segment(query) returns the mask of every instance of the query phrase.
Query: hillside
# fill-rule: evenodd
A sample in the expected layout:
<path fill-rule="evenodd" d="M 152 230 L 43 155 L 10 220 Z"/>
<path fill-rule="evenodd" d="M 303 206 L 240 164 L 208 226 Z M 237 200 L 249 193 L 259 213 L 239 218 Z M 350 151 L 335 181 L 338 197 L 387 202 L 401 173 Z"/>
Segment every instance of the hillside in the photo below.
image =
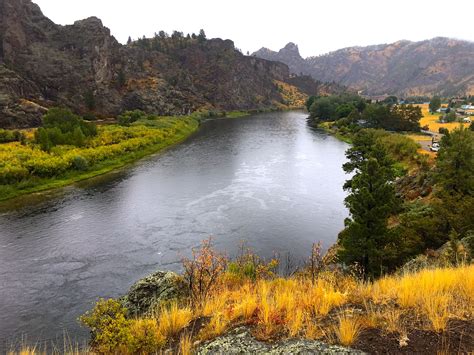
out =
<path fill-rule="evenodd" d="M 258 57 L 270 60 L 279 61 L 288 65 L 292 73 L 311 75 L 316 80 L 339 83 L 369 95 L 377 95 L 392 94 L 402 96 L 442 94 L 447 96 L 474 93 L 474 43 L 470 42 L 446 38 L 436 38 L 419 42 L 401 41 L 389 44 L 384 44 L 365 47 L 351 47 L 338 50 L 324 55 L 311 57 L 303 59 L 300 54 L 298 48 L 294 43 L 290 43 L 278 52 L 263 48 L 253 54 Z"/>
<path fill-rule="evenodd" d="M 202 109 L 229 110 L 263 108 L 285 103 L 276 81 L 288 82 L 290 75 L 288 67 L 284 64 L 246 56 L 236 50 L 232 41 L 228 40 L 187 37 L 180 33 L 147 40 L 141 39 L 124 46 L 120 44 L 98 18 L 93 17 L 65 26 L 57 25 L 44 16 L 40 8 L 29 0 L 0 0 L 0 127 L 25 127 L 38 125 L 45 107 L 60 105 L 71 107 L 79 114 L 91 113 L 104 117 L 116 115 L 124 110 L 137 109 L 162 115 L 179 115 Z M 303 87 L 318 90 L 319 84 L 312 81 Z M 316 92 L 304 92 L 311 95 Z"/>

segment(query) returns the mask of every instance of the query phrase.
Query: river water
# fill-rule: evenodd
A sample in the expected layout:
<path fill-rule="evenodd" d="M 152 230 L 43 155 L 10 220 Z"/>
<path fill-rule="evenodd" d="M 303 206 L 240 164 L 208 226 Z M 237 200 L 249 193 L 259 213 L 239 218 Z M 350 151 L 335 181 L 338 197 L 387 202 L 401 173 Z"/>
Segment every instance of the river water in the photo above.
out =
<path fill-rule="evenodd" d="M 185 256 L 204 239 L 212 235 L 216 247 L 233 256 L 244 239 L 260 256 L 271 257 L 275 252 L 284 255 L 289 252 L 295 262 L 307 257 L 313 241 L 321 241 L 326 249 L 334 242 L 347 214 L 343 201 L 345 194 L 341 187 L 347 178 L 341 167 L 347 145 L 320 131 L 313 130 L 306 124 L 306 113 L 296 111 L 264 114 L 235 119 L 218 119 L 205 122 L 199 132 L 183 143 L 123 170 L 45 195 L 28 197 L 0 205 L 0 348 L 26 335 L 28 342 L 58 340 L 61 344 L 64 330 L 73 339 L 84 340 L 88 332 L 77 324 L 77 317 L 92 306 L 98 297 L 115 297 L 125 293 L 134 281 L 158 269 L 180 270 L 180 259 Z"/>

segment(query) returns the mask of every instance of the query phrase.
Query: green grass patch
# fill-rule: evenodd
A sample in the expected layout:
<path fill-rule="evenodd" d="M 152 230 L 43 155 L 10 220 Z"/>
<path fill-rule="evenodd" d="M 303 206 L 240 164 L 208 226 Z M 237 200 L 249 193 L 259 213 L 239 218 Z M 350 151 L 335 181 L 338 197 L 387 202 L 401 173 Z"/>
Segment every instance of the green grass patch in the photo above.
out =
<path fill-rule="evenodd" d="M 231 111 L 226 113 L 225 117 L 230 118 L 236 118 L 248 116 L 250 115 L 250 113 L 246 111 Z"/>

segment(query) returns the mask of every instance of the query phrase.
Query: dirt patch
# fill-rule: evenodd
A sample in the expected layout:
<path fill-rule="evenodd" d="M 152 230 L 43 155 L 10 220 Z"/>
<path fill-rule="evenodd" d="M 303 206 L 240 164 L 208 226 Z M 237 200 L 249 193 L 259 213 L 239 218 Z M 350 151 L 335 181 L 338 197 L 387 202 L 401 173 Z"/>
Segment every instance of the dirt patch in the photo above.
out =
<path fill-rule="evenodd" d="M 433 331 L 414 329 L 408 331 L 405 338 L 403 334 L 395 333 L 386 333 L 378 329 L 366 329 L 359 337 L 353 348 L 372 354 L 436 354 L 440 352 L 455 353 L 470 353 L 474 351 L 474 321 L 469 321 L 453 320 L 449 322 L 447 330 L 442 333 L 437 333 Z"/>

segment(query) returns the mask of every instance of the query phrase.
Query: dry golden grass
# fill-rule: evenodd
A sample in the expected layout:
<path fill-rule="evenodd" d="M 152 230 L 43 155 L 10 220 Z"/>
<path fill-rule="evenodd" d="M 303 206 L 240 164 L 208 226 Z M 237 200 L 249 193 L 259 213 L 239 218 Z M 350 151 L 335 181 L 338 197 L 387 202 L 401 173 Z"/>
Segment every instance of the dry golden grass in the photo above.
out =
<path fill-rule="evenodd" d="M 17 352 L 11 351 L 8 352 L 7 355 L 33 355 L 40 354 L 36 348 L 35 346 L 25 346 Z"/>
<path fill-rule="evenodd" d="M 437 153 L 420 148 L 420 149 L 417 150 L 417 153 L 420 154 L 426 155 L 430 158 L 428 158 L 428 162 L 429 164 L 433 164 L 436 157 L 437 157 Z"/>
<path fill-rule="evenodd" d="M 187 326 L 188 326 L 193 317 L 193 313 L 189 307 L 179 307 L 177 303 L 172 303 L 169 308 L 163 308 L 160 314 L 158 321 L 158 325 L 159 332 L 167 338 L 172 337 L 177 334 L 181 330 Z"/>
<path fill-rule="evenodd" d="M 208 324 L 203 328 L 200 334 L 200 340 L 208 340 L 219 336 L 223 334 L 227 329 L 229 325 L 229 321 L 220 313 L 216 313 L 210 320 Z"/>
<path fill-rule="evenodd" d="M 365 328 L 377 328 L 389 332 L 398 332 L 402 338 L 411 329 L 427 329 L 438 332 L 445 331 L 449 319 L 474 320 L 474 264 L 459 267 L 427 269 L 415 273 L 387 276 L 373 282 L 361 282 L 350 276 L 329 272 L 322 272 L 314 282 L 307 276 L 297 276 L 290 278 L 270 277 L 256 280 L 232 278 L 224 273 L 211 293 L 199 307 L 192 309 L 185 304 L 174 303 L 161 309 L 159 314 L 152 318 L 131 320 L 130 330 L 134 343 L 134 351 L 145 348 L 152 343 L 154 349 L 164 349 L 164 344 L 177 344 L 175 351 L 189 355 L 194 340 L 208 340 L 223 334 L 234 326 L 245 324 L 250 325 L 254 335 L 261 340 L 271 340 L 283 337 L 298 337 L 329 340 L 347 346 L 353 344 Z M 209 319 L 197 333 L 188 333 L 186 328 L 194 320 L 202 317 Z M 24 354 L 34 354 L 39 353 L 35 348 L 24 347 Z"/>
<path fill-rule="evenodd" d="M 334 325 L 334 332 L 336 336 L 339 343 L 345 346 L 351 346 L 357 339 L 362 329 L 362 324 L 359 318 L 351 314 L 345 314 L 339 315 L 337 325 Z"/>
<path fill-rule="evenodd" d="M 42 342 L 34 344 L 30 343 L 26 337 L 22 337 L 20 343 L 15 345 L 11 345 L 11 349 L 5 352 L 6 355 L 71 355 L 90 355 L 94 353 L 86 342 L 81 344 L 76 341 L 72 340 L 68 333 L 64 333 L 63 336 L 62 343 L 53 341 L 50 343 Z"/>
<path fill-rule="evenodd" d="M 418 134 L 409 134 L 411 135 L 406 135 L 410 138 L 417 142 L 426 141 L 431 142 L 432 138 L 432 137 L 428 135 Z"/>
<path fill-rule="evenodd" d="M 179 354 L 182 355 L 190 355 L 192 354 L 192 350 L 193 344 L 191 335 L 187 334 L 183 334 L 180 339 L 179 348 Z"/>
<path fill-rule="evenodd" d="M 420 120 L 420 124 L 423 128 L 423 126 L 428 125 L 430 131 L 437 133 L 441 127 L 446 128 L 451 131 L 460 126 L 460 123 L 455 122 L 449 123 L 439 123 L 438 121 L 441 115 L 438 113 L 433 114 L 429 112 L 429 104 L 421 104 L 419 105 L 422 109 L 423 118 Z M 466 128 L 470 124 L 464 124 Z"/>
<path fill-rule="evenodd" d="M 396 277 L 385 277 L 372 284 L 366 285 L 362 290 L 358 290 L 362 297 L 367 297 L 377 304 L 387 303 L 394 300 L 401 308 L 410 309 L 416 314 L 427 317 L 431 324 L 431 328 L 437 331 L 445 330 L 448 318 L 456 318 L 463 319 L 467 317 L 473 317 L 474 311 L 474 265 L 455 268 L 450 268 L 427 270 L 423 270 L 415 274 L 409 274 Z"/>
<path fill-rule="evenodd" d="M 223 333 L 228 327 L 237 322 L 254 324 L 257 336 L 262 339 L 269 339 L 282 332 L 291 337 L 303 336 L 314 339 L 323 336 L 318 324 L 323 320 L 331 322 L 339 331 L 338 336 L 348 343 L 345 332 L 357 334 L 361 327 L 378 327 L 390 332 L 403 332 L 401 320 L 404 314 L 413 314 L 417 319 L 425 322 L 430 329 L 442 332 L 450 318 L 472 319 L 474 312 L 474 266 L 463 267 L 426 270 L 417 273 L 398 276 L 388 276 L 373 282 L 366 283 L 358 282 L 352 278 L 343 276 L 335 277 L 330 273 L 324 274 L 313 284 L 309 279 L 303 278 L 278 279 L 238 283 L 224 282 L 203 305 L 201 315 L 212 315 L 211 320 L 204 330 L 205 338 L 216 336 Z M 350 303 L 362 304 L 366 310 L 361 317 L 349 317 L 343 309 Z"/>

